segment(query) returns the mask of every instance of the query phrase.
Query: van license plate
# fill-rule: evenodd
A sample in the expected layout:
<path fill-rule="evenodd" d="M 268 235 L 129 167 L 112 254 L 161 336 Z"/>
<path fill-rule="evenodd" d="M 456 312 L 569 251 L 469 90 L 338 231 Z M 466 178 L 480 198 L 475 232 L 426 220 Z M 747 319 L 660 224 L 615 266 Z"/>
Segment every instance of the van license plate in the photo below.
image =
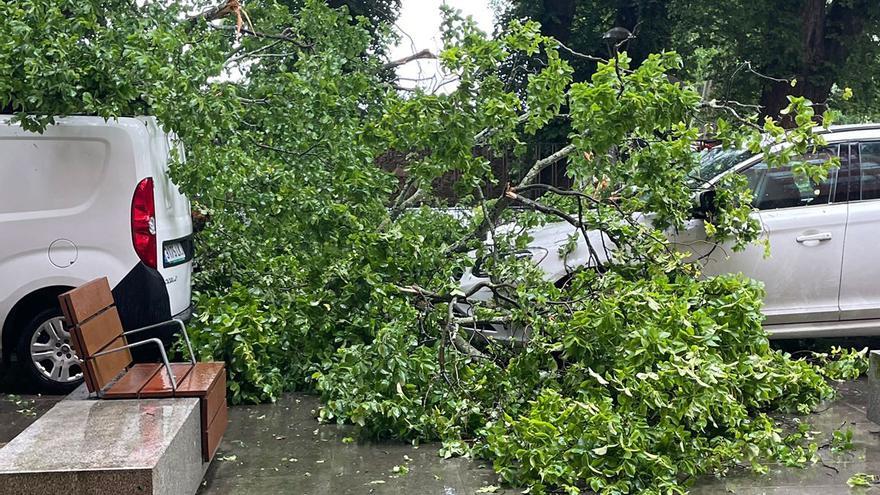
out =
<path fill-rule="evenodd" d="M 184 250 L 181 243 L 172 243 L 164 246 L 164 260 L 166 265 L 174 264 L 183 261 L 186 257 Z"/>

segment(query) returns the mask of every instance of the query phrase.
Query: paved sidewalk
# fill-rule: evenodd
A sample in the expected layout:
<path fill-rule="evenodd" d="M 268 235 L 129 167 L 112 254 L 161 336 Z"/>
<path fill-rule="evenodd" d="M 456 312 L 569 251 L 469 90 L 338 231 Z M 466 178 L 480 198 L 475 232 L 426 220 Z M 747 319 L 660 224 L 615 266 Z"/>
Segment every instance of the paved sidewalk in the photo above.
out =
<path fill-rule="evenodd" d="M 347 440 L 353 433 L 352 427 L 316 424 L 312 411 L 319 405 L 315 397 L 299 394 L 288 394 L 274 404 L 230 408 L 230 424 L 225 438 L 200 490 L 200 495 L 253 494 L 341 495 L 346 494 L 404 494 L 447 495 L 472 494 L 487 485 L 500 483 L 486 462 L 463 459 L 442 460 L 437 454 L 438 444 L 423 445 L 417 448 L 407 444 L 389 442 L 361 444 Z M 802 417 L 817 431 L 816 440 L 820 445 L 829 443 L 833 430 L 851 428 L 854 433 L 854 449 L 844 452 L 833 452 L 827 446 L 819 450 L 824 462 L 803 469 L 772 466 L 767 474 L 758 475 L 745 470 L 735 470 L 724 478 L 706 477 L 690 492 L 695 495 L 733 494 L 748 495 L 801 495 L 880 494 L 880 487 L 850 489 L 845 482 L 855 473 L 880 474 L 880 426 L 865 419 L 867 382 L 863 380 L 839 384 L 840 397 L 819 414 Z M 0 383 L 0 446 L 6 443 L 62 398 L 57 396 L 9 395 L 15 389 Z M 493 493 L 512 495 L 521 493 L 521 489 L 505 487 Z"/>
<path fill-rule="evenodd" d="M 820 433 L 816 435 L 816 443 L 824 447 L 819 450 L 822 462 L 801 469 L 775 465 L 771 466 L 767 474 L 761 475 L 744 470 L 734 471 L 724 478 L 716 479 L 707 477 L 691 490 L 692 495 L 728 494 L 749 495 L 820 495 L 853 494 L 880 494 L 880 487 L 850 488 L 846 481 L 857 472 L 880 476 L 880 426 L 867 420 L 866 413 L 868 382 L 864 377 L 857 381 L 838 384 L 839 397 L 825 410 L 817 414 L 799 417 Z M 828 444 L 834 429 L 844 431 L 848 428 L 853 430 L 853 447 L 850 451 L 833 452 Z"/>
<path fill-rule="evenodd" d="M 488 463 L 464 459 L 443 460 L 437 457 L 437 444 L 424 445 L 416 449 L 409 445 L 393 443 L 369 444 L 344 443 L 342 439 L 351 434 L 352 428 L 317 424 L 311 412 L 319 403 L 314 397 L 291 393 L 275 404 L 232 408 L 230 412 L 230 425 L 217 459 L 208 472 L 200 494 L 297 494 L 322 495 L 375 493 L 380 494 L 436 494 L 440 495 L 473 494 L 486 484 L 499 484 Z M 865 419 L 867 381 L 861 381 L 839 384 L 840 398 L 818 414 L 802 417 L 817 431 L 816 440 L 820 445 L 828 443 L 834 430 L 851 428 L 854 433 L 854 447 L 851 451 L 835 453 L 827 446 L 819 450 L 825 464 L 811 465 L 804 469 L 773 466 L 766 475 L 757 475 L 745 470 L 735 470 L 726 478 L 705 477 L 691 492 L 695 495 L 734 494 L 819 495 L 880 493 L 879 487 L 850 489 L 845 482 L 855 473 L 880 474 L 880 427 Z M 494 493 L 519 494 L 523 489 L 505 487 Z M 405 476 L 394 472 L 394 466 L 406 466 L 408 472 Z"/>
<path fill-rule="evenodd" d="M 50 396 L 44 395 L 22 394 L 14 378 L 10 376 L 0 376 L 0 447 L 6 444 L 64 397 L 62 396 Z"/>
<path fill-rule="evenodd" d="M 488 484 L 497 483 L 495 474 L 486 463 L 462 459 L 443 460 L 437 454 L 438 444 L 430 444 L 417 447 L 402 443 L 375 443 L 359 444 L 348 439 L 353 430 L 349 426 L 318 425 L 312 413 L 319 403 L 315 397 L 299 394 L 288 394 L 272 405 L 245 406 L 230 408 L 230 424 L 214 462 L 208 471 L 200 494 L 301 494 L 306 495 L 381 494 L 430 494 L 447 495 L 470 494 Z M 506 491 L 517 494 L 522 490 Z"/>

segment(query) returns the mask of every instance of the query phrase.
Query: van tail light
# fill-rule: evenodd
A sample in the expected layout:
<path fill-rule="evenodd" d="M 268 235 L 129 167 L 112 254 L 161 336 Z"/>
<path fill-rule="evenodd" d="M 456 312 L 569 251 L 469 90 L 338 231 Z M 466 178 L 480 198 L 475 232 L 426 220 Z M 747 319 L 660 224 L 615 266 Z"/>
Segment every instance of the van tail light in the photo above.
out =
<path fill-rule="evenodd" d="M 153 178 L 147 177 L 140 181 L 135 189 L 131 206 L 131 226 L 133 247 L 141 261 L 146 265 L 152 268 L 157 268 L 157 248 L 156 225 Z"/>

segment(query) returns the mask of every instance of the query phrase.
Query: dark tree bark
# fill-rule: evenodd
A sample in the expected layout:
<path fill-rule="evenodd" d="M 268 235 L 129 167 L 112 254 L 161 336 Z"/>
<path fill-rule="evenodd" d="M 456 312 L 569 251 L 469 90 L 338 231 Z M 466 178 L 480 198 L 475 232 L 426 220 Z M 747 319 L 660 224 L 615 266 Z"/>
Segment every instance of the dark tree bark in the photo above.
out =
<path fill-rule="evenodd" d="M 615 27 L 623 27 L 633 32 L 638 24 L 640 19 L 640 11 L 638 3 L 634 0 L 618 0 L 615 22 Z"/>
<path fill-rule="evenodd" d="M 616 4 L 615 25 L 610 27 L 623 27 L 630 31 L 634 36 L 624 48 L 637 65 L 646 59 L 649 54 L 669 48 L 669 41 L 671 34 L 667 14 L 670 0 L 617 0 Z"/>
<path fill-rule="evenodd" d="M 858 13 L 870 10 L 869 0 L 856 0 L 850 3 L 836 2 L 829 6 L 826 0 L 805 0 L 801 12 L 801 55 L 793 75 L 797 82 L 793 88 L 788 82 L 768 82 L 763 89 L 760 102 L 763 108 L 763 114 L 779 118 L 779 112 L 788 105 L 788 96 L 804 96 L 814 102 L 817 114 L 824 111 L 832 86 L 840 77 L 855 40 L 864 34 L 866 24 L 864 16 Z M 785 125 L 792 125 L 790 117 L 784 115 L 781 122 Z"/>
<path fill-rule="evenodd" d="M 789 105 L 788 96 L 804 96 L 813 102 L 818 117 L 826 108 L 826 101 L 830 93 L 831 84 L 811 82 L 802 76 L 797 78 L 797 86 L 793 87 L 787 82 L 768 82 L 764 87 L 761 97 L 762 115 L 769 116 L 779 120 L 784 127 L 793 127 L 792 115 L 780 115 L 780 111 Z"/>
<path fill-rule="evenodd" d="M 564 43 L 568 43 L 571 37 L 571 31 L 574 19 L 575 9 L 576 5 L 574 0 L 545 0 L 545 15 L 542 24 L 542 30 L 544 34 L 551 36 Z"/>

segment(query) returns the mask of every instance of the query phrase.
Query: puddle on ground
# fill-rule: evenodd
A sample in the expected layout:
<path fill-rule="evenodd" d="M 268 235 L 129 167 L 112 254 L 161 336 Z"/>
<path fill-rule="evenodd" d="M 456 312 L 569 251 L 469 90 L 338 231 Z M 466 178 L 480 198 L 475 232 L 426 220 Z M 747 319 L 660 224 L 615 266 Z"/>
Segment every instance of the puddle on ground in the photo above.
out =
<path fill-rule="evenodd" d="M 486 463 L 467 459 L 441 459 L 437 453 L 439 444 L 428 444 L 417 447 L 402 443 L 359 443 L 351 441 L 353 427 L 334 425 L 318 425 L 312 412 L 320 405 L 316 397 L 299 394 L 288 394 L 274 404 L 230 408 L 230 424 L 215 460 L 207 473 L 200 495 L 239 494 L 293 494 L 316 495 L 359 494 L 404 494 L 471 495 L 484 486 L 497 483 L 497 477 Z M 520 493 L 516 491 L 499 489 L 496 493 Z"/>

